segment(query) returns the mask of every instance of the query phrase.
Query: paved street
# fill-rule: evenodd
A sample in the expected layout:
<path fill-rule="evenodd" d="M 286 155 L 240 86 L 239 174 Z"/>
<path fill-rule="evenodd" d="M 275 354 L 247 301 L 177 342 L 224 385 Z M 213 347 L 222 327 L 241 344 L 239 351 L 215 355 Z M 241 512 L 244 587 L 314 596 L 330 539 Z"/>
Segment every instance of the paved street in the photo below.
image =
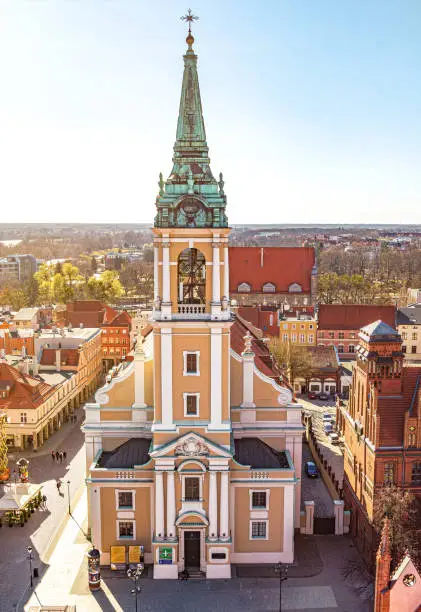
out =
<path fill-rule="evenodd" d="M 312 415 L 312 420 L 313 430 L 316 436 L 324 457 L 331 466 L 333 471 L 341 486 L 343 481 L 343 473 L 344 469 L 343 462 L 343 456 L 340 445 L 332 445 L 329 438 L 323 431 L 323 413 L 327 412 L 336 417 L 336 408 L 334 400 L 323 402 L 317 400 L 311 401 L 304 397 L 300 397 L 299 401 L 303 406 L 304 410 Z"/>
<path fill-rule="evenodd" d="M 296 536 L 296 562 L 290 567 L 288 580 L 283 584 L 282 609 L 293 612 L 306 611 L 370 612 L 369 602 L 357 592 L 357 587 L 370 581 L 362 570 L 345 579 L 343 572 L 351 565 L 360 566 L 359 557 L 350 539 L 346 537 L 324 536 Z M 89 547 L 78 526 L 84 524 L 86 513 L 86 492 L 73 512 L 74 520 L 69 518 L 50 560 L 49 567 L 24 608 L 27 612 L 31 605 L 76 605 L 78 612 L 128 612 L 135 609 L 135 602 L 130 591 L 132 586 L 123 572 L 115 573 L 108 569 L 102 569 L 102 590 L 93 595 L 88 590 L 86 551 Z M 274 575 L 272 566 L 237 566 L 233 566 L 233 580 L 223 580 L 182 582 L 151 579 L 153 568 L 147 567 L 146 575 L 141 581 L 140 609 L 144 612 L 172 612 L 176 611 L 195 612 L 199 609 L 205 612 L 222 612 L 242 609 L 249 612 L 272 611 L 279 609 L 279 583 L 277 578 L 269 577 Z"/>
<path fill-rule="evenodd" d="M 23 527 L 16 526 L 11 528 L 4 524 L 0 532 L 0 612 L 11 612 L 16 609 L 16 605 L 29 581 L 29 564 L 26 558 L 27 545 L 32 545 L 34 558 L 33 566 L 43 570 L 43 564 L 39 559 L 47 560 L 59 527 L 68 510 L 67 480 L 70 480 L 70 494 L 73 499 L 84 481 L 85 469 L 85 456 L 82 434 L 80 430 L 80 421 L 83 417 L 82 407 L 78 412 L 78 424 L 65 423 L 61 430 L 48 440 L 46 448 L 36 453 L 16 453 L 10 460 L 9 466 L 13 469 L 13 461 L 24 455 L 30 459 L 29 470 L 31 483 L 43 483 L 43 492 L 47 497 L 47 511 L 37 510 Z M 62 464 L 53 463 L 50 454 L 52 447 L 67 451 L 67 461 Z M 57 493 L 56 478 L 63 479 L 62 496 Z"/>
<path fill-rule="evenodd" d="M 303 445 L 302 476 L 301 501 L 301 506 L 304 510 L 304 501 L 315 501 L 315 517 L 327 517 L 333 515 L 333 501 L 329 492 L 323 480 L 320 476 L 317 478 L 310 478 L 305 474 L 304 467 L 306 461 L 314 461 L 308 445 L 304 441 Z"/>

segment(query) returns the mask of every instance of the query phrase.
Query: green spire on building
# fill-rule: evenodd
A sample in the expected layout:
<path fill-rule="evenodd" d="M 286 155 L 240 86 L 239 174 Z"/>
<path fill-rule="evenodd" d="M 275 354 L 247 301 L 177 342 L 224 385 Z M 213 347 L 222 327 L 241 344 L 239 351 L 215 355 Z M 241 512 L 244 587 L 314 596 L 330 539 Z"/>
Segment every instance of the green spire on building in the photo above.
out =
<path fill-rule="evenodd" d="M 191 33 L 190 25 L 195 18 L 190 12 L 184 19 L 189 23 L 189 30 L 186 40 L 188 47 L 184 57 L 184 70 L 175 145 L 174 143 L 173 166 L 170 176 L 165 182 L 160 174 L 158 197 L 156 201 L 157 211 L 155 227 L 227 227 L 228 223 L 225 213 L 226 201 L 223 176 L 219 174 L 219 182 L 214 178 L 210 166 L 209 151 L 206 138 L 197 68 L 197 57 L 193 48 L 194 39 Z"/>

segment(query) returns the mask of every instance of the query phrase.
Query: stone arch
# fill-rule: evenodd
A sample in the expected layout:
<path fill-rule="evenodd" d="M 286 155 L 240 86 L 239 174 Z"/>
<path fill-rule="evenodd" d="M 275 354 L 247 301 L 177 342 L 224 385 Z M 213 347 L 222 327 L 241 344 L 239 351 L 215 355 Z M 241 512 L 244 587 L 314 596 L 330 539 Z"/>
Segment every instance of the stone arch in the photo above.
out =
<path fill-rule="evenodd" d="M 178 303 L 201 304 L 205 303 L 206 287 L 206 260 L 204 254 L 196 248 L 186 248 L 178 255 L 178 272 L 177 276 L 178 298 Z"/>

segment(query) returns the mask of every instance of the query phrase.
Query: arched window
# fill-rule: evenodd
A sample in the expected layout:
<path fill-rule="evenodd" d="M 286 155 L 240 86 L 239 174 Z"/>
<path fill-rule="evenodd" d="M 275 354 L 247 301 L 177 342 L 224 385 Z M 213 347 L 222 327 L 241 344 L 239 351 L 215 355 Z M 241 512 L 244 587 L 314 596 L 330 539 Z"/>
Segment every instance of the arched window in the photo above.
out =
<path fill-rule="evenodd" d="M 291 293 L 297 293 L 302 292 L 302 288 L 300 284 L 296 283 L 293 283 L 289 285 L 288 290 Z"/>
<path fill-rule="evenodd" d="M 251 291 L 251 287 L 248 283 L 244 282 L 238 285 L 237 290 L 240 293 L 248 293 Z"/>
<path fill-rule="evenodd" d="M 192 304 L 205 303 L 206 266 L 205 258 L 203 254 L 195 248 L 182 250 L 178 258 L 178 299 L 179 303 L 187 303 Z"/>
<path fill-rule="evenodd" d="M 275 293 L 276 289 L 275 285 L 273 283 L 269 282 L 268 282 L 263 285 L 262 290 L 265 293 Z"/>

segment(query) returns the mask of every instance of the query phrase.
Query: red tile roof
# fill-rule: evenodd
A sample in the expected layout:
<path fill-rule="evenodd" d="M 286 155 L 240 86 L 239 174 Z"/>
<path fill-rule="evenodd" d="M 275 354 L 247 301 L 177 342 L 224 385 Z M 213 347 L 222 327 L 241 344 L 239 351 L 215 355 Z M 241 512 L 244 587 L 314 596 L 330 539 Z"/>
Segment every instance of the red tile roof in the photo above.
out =
<path fill-rule="evenodd" d="M 231 328 L 231 347 L 239 356 L 245 349 L 244 337 L 249 330 L 252 336 L 252 349 L 255 355 L 255 364 L 259 371 L 269 377 L 275 379 L 280 385 L 290 388 L 281 370 L 273 361 L 269 350 L 266 344 L 253 333 L 253 328 L 244 321 L 237 317 Z"/>
<path fill-rule="evenodd" d="M 78 367 L 79 359 L 79 353 L 78 349 L 61 349 L 61 365 L 72 366 Z M 41 359 L 40 361 L 41 365 L 56 365 L 56 348 L 43 348 L 42 353 Z"/>
<path fill-rule="evenodd" d="M 245 282 L 251 285 L 251 291 L 255 293 L 261 293 L 263 285 L 268 282 L 274 283 L 277 293 L 288 293 L 290 285 L 294 283 L 301 285 L 303 292 L 309 293 L 311 289 L 311 273 L 315 260 L 314 249 L 310 247 L 229 247 L 230 282 L 230 293 L 237 293 L 238 285 Z"/>
<path fill-rule="evenodd" d="M 257 306 L 244 306 L 238 308 L 238 314 L 244 319 L 250 322 L 255 327 L 261 330 L 265 336 L 279 336 L 279 327 L 277 324 L 278 316 L 276 311 L 264 310 Z"/>
<path fill-rule="evenodd" d="M 348 304 L 320 304 L 318 314 L 318 330 L 358 330 L 374 321 L 381 320 L 395 329 L 395 316 L 396 310 L 395 306 L 384 305 Z"/>
<path fill-rule="evenodd" d="M 53 391 L 53 387 L 45 382 L 26 374 L 24 374 L 17 369 L 5 363 L 0 363 L 0 381 L 2 388 L 10 387 L 8 398 L 0 398 L 0 409 L 14 408 L 15 409 L 29 409 L 36 408 L 44 402 Z"/>
<path fill-rule="evenodd" d="M 66 324 L 71 323 L 73 327 L 79 327 L 81 323 L 86 327 L 119 327 L 126 326 L 131 328 L 131 316 L 125 311 L 120 312 L 109 306 L 104 304 L 97 300 L 80 300 L 67 305 Z"/>

